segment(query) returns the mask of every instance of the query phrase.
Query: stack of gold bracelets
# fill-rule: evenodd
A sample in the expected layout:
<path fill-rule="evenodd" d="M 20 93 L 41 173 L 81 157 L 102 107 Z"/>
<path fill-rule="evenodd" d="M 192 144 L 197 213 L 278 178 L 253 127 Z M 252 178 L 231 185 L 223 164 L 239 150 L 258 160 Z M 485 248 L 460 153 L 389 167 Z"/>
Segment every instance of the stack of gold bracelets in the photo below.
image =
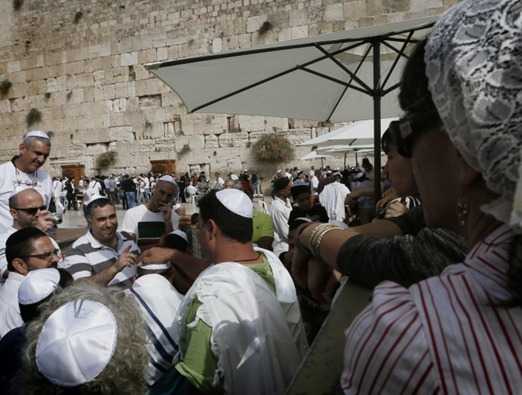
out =
<path fill-rule="evenodd" d="M 320 257 L 320 245 L 323 238 L 328 232 L 335 230 L 342 230 L 342 228 L 338 226 L 330 224 L 320 224 L 315 226 L 314 226 L 310 234 L 303 243 L 305 247 L 313 256 Z"/>

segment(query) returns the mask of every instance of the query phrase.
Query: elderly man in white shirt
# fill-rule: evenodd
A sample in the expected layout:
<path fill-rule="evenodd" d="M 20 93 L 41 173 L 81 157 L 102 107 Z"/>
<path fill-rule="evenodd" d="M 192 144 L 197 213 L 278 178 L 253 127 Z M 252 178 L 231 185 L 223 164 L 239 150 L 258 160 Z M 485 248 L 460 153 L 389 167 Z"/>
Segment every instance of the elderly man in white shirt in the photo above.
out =
<path fill-rule="evenodd" d="M 146 203 L 127 210 L 122 222 L 121 231 L 138 240 L 142 238 L 139 231 L 139 223 L 151 223 L 160 225 L 164 227 L 163 235 L 168 234 L 178 228 L 180 218 L 173 207 L 177 200 L 179 192 L 178 185 L 171 176 L 167 175 L 159 178 L 150 200 Z"/>
<path fill-rule="evenodd" d="M 23 325 L 18 302 L 18 290 L 22 281 L 29 272 L 33 270 L 52 267 L 56 267 L 59 260 L 60 253 L 50 238 L 42 231 L 33 227 L 29 227 L 17 231 L 8 238 L 6 244 L 6 255 L 8 266 L 8 274 L 7 279 L 0 289 L 0 338 L 13 329 Z"/>
<path fill-rule="evenodd" d="M 41 169 L 50 153 L 51 145 L 49 137 L 46 133 L 39 131 L 32 131 L 25 134 L 22 142 L 19 147 L 19 154 L 7 162 L 0 165 L 0 233 L 5 232 L 12 224 L 13 220 L 10 211 L 8 203 L 9 198 L 14 194 L 24 189 L 33 188 L 40 192 L 44 200 L 45 206 L 48 207 L 51 198 L 52 190 L 52 181 L 47 172 Z"/>

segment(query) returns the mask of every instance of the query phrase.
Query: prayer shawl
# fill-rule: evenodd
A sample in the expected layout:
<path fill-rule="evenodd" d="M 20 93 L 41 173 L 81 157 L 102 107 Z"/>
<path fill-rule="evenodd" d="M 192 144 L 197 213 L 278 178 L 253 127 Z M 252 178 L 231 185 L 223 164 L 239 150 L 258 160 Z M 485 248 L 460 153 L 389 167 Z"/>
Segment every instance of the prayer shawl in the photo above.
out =
<path fill-rule="evenodd" d="M 512 230 L 507 225 L 502 225 L 483 241 L 477 244 L 461 264 L 449 266 L 442 275 L 419 283 L 407 289 L 390 282 L 385 282 L 376 288 L 371 305 L 355 320 L 346 333 L 345 367 L 342 379 L 342 386 L 346 394 L 397 394 L 401 393 L 482 394 L 517 394 L 522 380 L 522 308 L 504 306 L 513 298 L 508 288 L 509 253 L 513 236 Z"/>
<path fill-rule="evenodd" d="M 136 280 L 129 292 L 133 295 L 139 307 L 147 327 L 147 349 L 149 356 L 149 361 L 147 369 L 145 373 L 147 382 L 149 386 L 153 385 L 161 378 L 163 374 L 173 369 L 174 361 L 178 351 L 178 347 L 175 341 L 174 323 L 177 311 L 183 299 L 183 295 L 178 292 L 169 282 L 166 278 L 158 274 L 150 274 L 141 277 Z"/>
<path fill-rule="evenodd" d="M 319 200 L 322 206 L 326 209 L 330 222 L 343 222 L 346 216 L 345 209 L 345 201 L 348 194 L 350 194 L 350 190 L 343 184 L 337 181 L 335 181 L 325 186 L 323 190 L 319 196 Z"/>
<path fill-rule="evenodd" d="M 219 263 L 205 270 L 197 279 L 186 295 L 179 309 L 176 324 L 178 338 L 174 340 L 179 344 L 186 326 L 190 326 L 196 323 L 185 323 L 183 318 L 195 297 L 201 304 L 197 312 L 196 320 L 201 319 L 212 328 L 211 348 L 219 363 L 214 381 L 216 386 L 222 386 L 226 394 L 283 394 L 305 353 L 306 345 L 295 288 L 290 276 L 280 261 L 272 254 L 264 250 L 256 249 L 266 255 L 274 276 L 276 294 L 259 275 L 247 267 L 234 262 Z"/>

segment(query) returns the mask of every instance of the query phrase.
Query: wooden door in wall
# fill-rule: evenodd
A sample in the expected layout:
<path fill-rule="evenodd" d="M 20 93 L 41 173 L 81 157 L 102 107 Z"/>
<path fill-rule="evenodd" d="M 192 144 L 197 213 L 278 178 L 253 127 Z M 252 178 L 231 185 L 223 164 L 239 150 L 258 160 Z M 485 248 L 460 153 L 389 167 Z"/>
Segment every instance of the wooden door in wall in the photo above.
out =
<path fill-rule="evenodd" d="M 159 174 L 157 173 L 164 174 L 174 174 L 176 171 L 176 160 L 152 160 L 150 161 L 151 165 L 151 169 L 152 173 Z"/>
<path fill-rule="evenodd" d="M 75 184 L 77 185 L 80 179 L 85 176 L 85 166 L 83 165 L 77 164 L 74 164 L 70 165 L 62 165 L 62 176 L 68 178 L 73 179 Z"/>

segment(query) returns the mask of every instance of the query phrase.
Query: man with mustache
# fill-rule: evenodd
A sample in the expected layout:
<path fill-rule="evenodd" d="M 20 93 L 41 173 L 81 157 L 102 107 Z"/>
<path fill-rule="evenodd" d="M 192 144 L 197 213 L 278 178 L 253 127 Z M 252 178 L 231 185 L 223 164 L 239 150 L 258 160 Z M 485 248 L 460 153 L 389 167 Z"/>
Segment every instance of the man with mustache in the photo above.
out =
<path fill-rule="evenodd" d="M 179 216 L 172 207 L 176 201 L 179 193 L 179 189 L 177 184 L 171 176 L 166 175 L 159 178 L 152 195 L 151 199 L 146 203 L 127 210 L 123 219 L 121 230 L 138 241 L 143 238 L 139 231 L 141 223 L 153 226 L 158 225 L 158 229 L 163 229 L 163 234 L 158 236 L 166 235 L 177 229 L 179 224 Z"/>
<path fill-rule="evenodd" d="M 140 252 L 139 248 L 133 240 L 128 238 L 123 234 L 117 231 L 118 222 L 114 205 L 108 198 L 98 197 L 88 203 L 84 210 L 88 225 L 88 232 L 73 243 L 72 250 L 58 266 L 67 270 L 75 280 L 86 278 L 100 285 L 117 286 L 127 288 L 131 286 L 136 274 L 136 259 Z"/>
<path fill-rule="evenodd" d="M 52 188 L 52 181 L 48 173 L 41 168 L 49 156 L 51 147 L 51 142 L 48 135 L 44 132 L 40 131 L 32 131 L 25 134 L 23 138 L 23 142 L 19 145 L 19 154 L 11 159 L 11 160 L 0 165 L 0 234 L 6 231 L 13 225 L 13 220 L 9 206 L 9 198 L 18 192 L 28 188 L 34 188 L 41 194 L 44 199 L 45 206 L 48 207 L 51 198 Z"/>

